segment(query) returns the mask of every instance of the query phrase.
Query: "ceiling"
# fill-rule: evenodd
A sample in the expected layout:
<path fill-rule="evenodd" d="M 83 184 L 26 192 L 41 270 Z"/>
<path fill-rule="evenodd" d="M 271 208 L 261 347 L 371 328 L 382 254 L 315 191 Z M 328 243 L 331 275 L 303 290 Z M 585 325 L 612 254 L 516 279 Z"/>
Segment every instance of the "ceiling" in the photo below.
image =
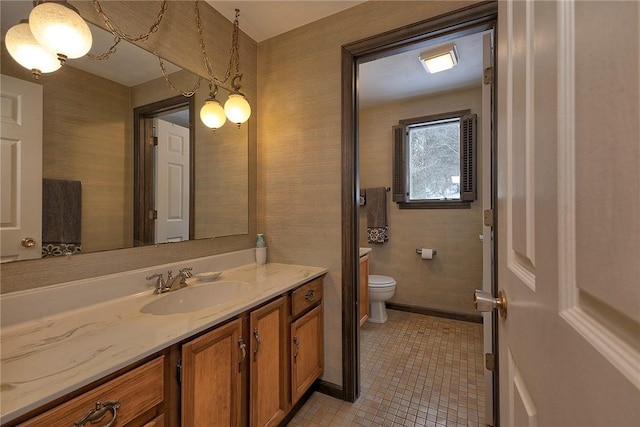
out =
<path fill-rule="evenodd" d="M 359 101 L 362 108 L 409 97 L 416 97 L 479 85 L 482 73 L 482 38 L 480 33 L 455 40 L 461 60 L 454 69 L 433 75 L 428 74 L 418 61 L 418 54 L 428 47 L 422 45 L 411 51 L 362 64 L 359 69 Z M 262 41 L 357 5 L 364 1 L 300 0 L 279 1 L 265 0 L 234 1 L 218 0 L 205 0 L 231 21 L 234 19 L 236 6 L 240 9 L 240 29 L 258 42 Z M 157 57 L 123 41 L 118 47 L 117 53 L 106 61 L 95 61 L 84 58 L 68 61 L 69 66 L 89 71 L 131 87 L 152 77 L 162 77 Z M 9 28 L 27 17 L 32 7 L 31 1 L 1 1 L 2 37 Z M 90 53 L 98 54 L 107 51 L 113 41 L 113 35 L 92 26 L 94 45 Z M 178 69 L 171 64 L 167 64 L 169 73 Z M 138 58 L 134 63 L 132 57 Z"/>
<path fill-rule="evenodd" d="M 260 42 L 299 27 L 339 12 L 362 3 L 367 0 L 352 1 L 344 0 L 291 0 L 283 1 L 261 0 L 243 0 L 237 1 L 215 0 L 205 0 L 212 6 L 232 22 L 234 21 L 236 7 L 240 10 L 239 22 L 241 30 L 257 42 Z"/>

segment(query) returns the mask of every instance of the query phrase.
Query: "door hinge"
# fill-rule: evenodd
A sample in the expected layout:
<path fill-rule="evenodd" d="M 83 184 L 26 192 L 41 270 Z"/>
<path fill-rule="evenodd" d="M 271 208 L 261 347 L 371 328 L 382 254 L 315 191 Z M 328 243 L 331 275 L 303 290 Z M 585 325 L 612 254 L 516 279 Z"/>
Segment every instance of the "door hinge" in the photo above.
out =
<path fill-rule="evenodd" d="M 489 67 L 485 69 L 484 68 L 483 77 L 483 83 L 486 85 L 493 84 L 494 80 L 494 78 L 493 67 Z"/>
<path fill-rule="evenodd" d="M 494 225 L 494 213 L 493 209 L 486 209 L 488 210 L 484 210 L 483 215 L 484 221 L 484 225 L 488 227 L 493 227 Z"/>
<path fill-rule="evenodd" d="M 491 353 L 486 353 L 485 356 L 485 365 L 486 369 L 492 372 L 495 372 L 496 368 L 495 354 Z"/>
<path fill-rule="evenodd" d="M 180 384 L 182 383 L 182 361 L 181 359 L 177 362 L 176 369 L 176 379 L 179 385 Z"/>
<path fill-rule="evenodd" d="M 158 216 L 158 214 L 157 210 L 150 209 L 148 213 L 149 220 L 157 220 Z"/>
<path fill-rule="evenodd" d="M 150 141 L 152 146 L 158 146 L 158 137 L 154 137 L 156 136 L 152 137 L 151 141 Z"/>

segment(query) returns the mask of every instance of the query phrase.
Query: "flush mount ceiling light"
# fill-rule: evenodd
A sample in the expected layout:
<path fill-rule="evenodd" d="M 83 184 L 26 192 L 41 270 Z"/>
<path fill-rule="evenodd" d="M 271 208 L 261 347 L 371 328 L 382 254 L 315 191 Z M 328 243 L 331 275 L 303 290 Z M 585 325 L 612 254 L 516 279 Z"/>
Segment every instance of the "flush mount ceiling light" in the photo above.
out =
<path fill-rule="evenodd" d="M 449 43 L 424 52 L 420 53 L 419 58 L 422 64 L 428 72 L 432 74 L 453 68 L 457 64 L 459 59 L 457 49 L 455 43 Z"/>

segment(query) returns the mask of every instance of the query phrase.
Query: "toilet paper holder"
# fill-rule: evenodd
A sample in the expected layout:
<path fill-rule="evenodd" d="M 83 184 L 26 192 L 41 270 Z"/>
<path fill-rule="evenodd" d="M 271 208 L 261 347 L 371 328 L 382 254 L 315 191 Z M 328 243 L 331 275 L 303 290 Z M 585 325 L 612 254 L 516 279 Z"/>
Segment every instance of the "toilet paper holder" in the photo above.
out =
<path fill-rule="evenodd" d="M 416 253 L 418 254 L 422 254 L 422 248 L 418 248 L 417 250 L 416 248 Z M 436 256 L 437 252 L 437 250 L 433 250 L 432 253 L 433 256 Z"/>

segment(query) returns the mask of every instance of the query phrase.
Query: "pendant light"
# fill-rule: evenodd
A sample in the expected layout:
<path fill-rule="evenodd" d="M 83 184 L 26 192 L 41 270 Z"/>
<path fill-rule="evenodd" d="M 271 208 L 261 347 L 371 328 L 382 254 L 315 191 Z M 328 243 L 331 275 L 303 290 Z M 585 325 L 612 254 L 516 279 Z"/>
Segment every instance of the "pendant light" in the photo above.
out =
<path fill-rule="evenodd" d="M 240 87 L 235 80 L 241 79 L 242 75 L 238 73 L 232 81 L 232 88 L 235 90 L 230 95 L 224 106 L 224 111 L 228 119 L 239 126 L 248 120 L 251 114 L 251 109 L 250 105 L 242 93 L 239 92 Z"/>
<path fill-rule="evenodd" d="M 46 2 L 38 5 L 31 11 L 29 18 L 29 25 L 36 40 L 47 50 L 57 55 L 62 65 L 68 58 L 72 59 L 81 57 L 88 53 L 92 44 L 92 37 L 91 32 L 87 24 L 77 12 L 67 3 Z"/>
<path fill-rule="evenodd" d="M 212 85 L 210 83 L 210 97 L 205 102 L 200 111 L 200 117 L 202 122 L 208 127 L 215 130 L 223 126 L 226 122 L 225 111 L 215 97 L 218 91 L 217 85 L 213 85 L 214 89 L 211 89 Z"/>
<path fill-rule="evenodd" d="M 28 21 L 24 20 L 8 30 L 5 37 L 5 41 L 7 49 L 11 56 L 22 66 L 27 69 L 31 70 L 33 76 L 36 80 L 43 73 L 49 73 L 58 70 L 61 66 L 57 56 L 44 49 L 36 40 L 31 31 Z"/>
<path fill-rule="evenodd" d="M 231 122 L 235 123 L 239 126 L 248 120 L 251 114 L 251 109 L 250 105 L 240 90 L 239 82 L 243 76 L 239 71 L 239 45 L 238 41 L 239 29 L 239 9 L 235 9 L 235 19 L 233 23 L 231 54 L 225 77 L 222 81 L 215 78 L 213 74 L 210 60 L 206 52 L 206 47 L 202 33 L 202 23 L 199 12 L 198 1 L 196 0 L 195 6 L 196 16 L 196 25 L 200 38 L 200 45 L 202 49 L 204 62 L 212 84 L 219 84 L 223 86 L 227 83 L 233 70 L 235 69 L 235 74 L 231 81 L 231 93 L 224 106 L 224 114 Z M 211 127 L 205 120 L 204 116 L 209 117 L 209 113 L 205 114 L 204 112 L 213 112 L 215 108 L 216 114 L 220 113 L 219 104 L 212 95 L 205 103 L 201 111 L 201 119 L 207 126 Z"/>

